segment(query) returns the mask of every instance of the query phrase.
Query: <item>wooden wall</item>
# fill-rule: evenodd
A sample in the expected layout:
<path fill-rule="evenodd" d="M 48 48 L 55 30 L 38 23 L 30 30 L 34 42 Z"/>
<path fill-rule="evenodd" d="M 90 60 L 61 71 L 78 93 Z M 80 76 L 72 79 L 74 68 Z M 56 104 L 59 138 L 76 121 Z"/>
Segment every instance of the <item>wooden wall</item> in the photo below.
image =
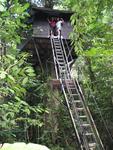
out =
<path fill-rule="evenodd" d="M 33 18 L 32 16 L 33 20 L 33 37 L 44 38 L 48 38 L 49 32 L 49 25 L 47 19 L 53 17 L 58 18 L 56 17 L 63 18 L 65 23 L 64 24 L 62 28 L 62 34 L 65 39 L 69 39 L 69 33 L 72 32 L 72 28 L 70 22 L 70 18 L 72 14 L 72 13 L 65 11 L 54 10 L 46 9 L 40 8 L 42 9 L 36 8 L 38 9 L 33 9 Z"/>
<path fill-rule="evenodd" d="M 33 37 L 37 37 L 48 38 L 49 32 L 49 25 L 47 21 L 48 20 L 40 20 L 42 21 L 38 21 L 34 22 L 33 29 Z M 72 28 L 70 23 L 67 21 L 65 21 L 64 25 L 62 27 L 62 35 L 65 39 L 69 39 L 69 35 L 71 31 L 72 33 Z"/>

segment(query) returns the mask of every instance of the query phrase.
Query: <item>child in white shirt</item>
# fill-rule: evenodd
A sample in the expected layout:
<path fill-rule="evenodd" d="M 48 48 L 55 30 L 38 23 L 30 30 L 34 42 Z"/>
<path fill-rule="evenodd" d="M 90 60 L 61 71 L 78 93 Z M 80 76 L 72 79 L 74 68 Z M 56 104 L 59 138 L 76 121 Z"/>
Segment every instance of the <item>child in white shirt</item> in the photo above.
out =
<path fill-rule="evenodd" d="M 58 37 L 62 38 L 61 37 L 61 34 L 62 26 L 64 22 L 65 21 L 61 18 L 57 18 L 56 29 L 57 27 Z"/>

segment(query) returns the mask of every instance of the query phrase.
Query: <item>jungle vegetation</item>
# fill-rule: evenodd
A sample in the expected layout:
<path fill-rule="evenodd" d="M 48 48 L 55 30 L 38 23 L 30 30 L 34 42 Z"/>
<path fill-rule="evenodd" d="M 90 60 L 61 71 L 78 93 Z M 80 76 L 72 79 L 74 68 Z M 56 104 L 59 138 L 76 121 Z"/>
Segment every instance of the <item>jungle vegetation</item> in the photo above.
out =
<path fill-rule="evenodd" d="M 32 142 L 44 144 L 53 150 L 74 150 L 74 139 L 73 130 L 64 101 L 62 94 L 57 91 L 53 93 L 48 86 L 48 77 L 39 70 L 36 70 L 28 60 L 32 55 L 18 50 L 17 45 L 23 40 L 23 31 L 27 30 L 32 27 L 26 25 L 25 21 L 29 15 L 26 10 L 29 8 L 31 3 L 19 0 L 4 0 L 0 2 L 0 8 L 3 7 L 0 11 L 0 50 L 4 50 L 5 54 L 0 56 L 0 142 L 13 142 L 17 141 Z M 62 8 L 73 11 L 73 14 L 70 19 L 73 29 L 73 33 L 69 34 L 77 56 L 77 58 L 73 67 L 73 70 L 77 72 L 77 77 L 80 83 L 87 101 L 87 103 L 90 109 L 100 135 L 106 149 L 111 150 L 113 146 L 113 74 L 113 0 L 64 0 L 62 4 Z M 43 1 L 36 1 L 43 5 L 52 9 L 54 5 L 59 5 L 58 1 L 52 1 L 47 0 Z M 52 107 L 56 105 L 56 108 Z"/>

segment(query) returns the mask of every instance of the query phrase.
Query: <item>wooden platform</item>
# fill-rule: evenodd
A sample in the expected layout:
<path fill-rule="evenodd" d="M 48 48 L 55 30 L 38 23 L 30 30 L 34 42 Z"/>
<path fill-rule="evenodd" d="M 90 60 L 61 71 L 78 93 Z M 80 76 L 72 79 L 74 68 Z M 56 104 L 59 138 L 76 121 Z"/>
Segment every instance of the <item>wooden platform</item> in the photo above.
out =
<path fill-rule="evenodd" d="M 51 79 L 50 82 L 51 88 L 54 89 L 61 89 L 61 84 L 59 79 Z M 66 80 L 64 81 L 64 85 L 65 87 L 65 82 L 69 82 L 73 84 L 73 81 L 71 80 Z"/>
<path fill-rule="evenodd" d="M 59 79 L 52 79 L 50 82 L 51 88 L 54 89 L 61 89 L 61 84 Z"/>

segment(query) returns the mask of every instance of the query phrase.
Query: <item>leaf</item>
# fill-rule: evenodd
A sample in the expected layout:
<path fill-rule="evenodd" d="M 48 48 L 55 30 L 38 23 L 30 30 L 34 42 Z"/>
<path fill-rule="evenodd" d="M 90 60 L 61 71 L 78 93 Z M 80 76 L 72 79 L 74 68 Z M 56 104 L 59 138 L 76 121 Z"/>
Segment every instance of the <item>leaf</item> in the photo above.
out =
<path fill-rule="evenodd" d="M 6 12 L 2 13 L 2 17 L 6 17 L 10 15 L 8 11 L 4 11 Z"/>
<path fill-rule="evenodd" d="M 15 91 L 9 88 L 9 90 L 13 95 L 15 92 Z"/>
<path fill-rule="evenodd" d="M 14 82 L 15 82 L 15 80 L 13 76 L 11 75 L 7 75 L 8 78 Z"/>
<path fill-rule="evenodd" d="M 0 71 L 0 78 L 2 79 L 6 78 L 6 76 L 7 72 L 3 71 Z"/>
<path fill-rule="evenodd" d="M 29 68 L 25 71 L 29 73 L 33 73 L 35 71 L 31 68 Z"/>
<path fill-rule="evenodd" d="M 25 78 L 24 78 L 23 82 L 22 80 L 22 85 L 25 85 L 28 81 L 28 77 L 27 77 Z"/>
<path fill-rule="evenodd" d="M 29 115 L 30 115 L 30 110 L 27 108 L 26 107 L 24 111 Z"/>
<path fill-rule="evenodd" d="M 35 74 L 33 73 L 29 73 L 28 76 L 33 77 L 35 77 Z"/>
<path fill-rule="evenodd" d="M 15 96 L 15 98 L 17 101 L 21 101 L 21 99 L 19 97 Z"/>
<path fill-rule="evenodd" d="M 12 59 L 10 60 L 15 60 L 15 57 L 11 55 L 7 55 L 6 57 Z"/>

